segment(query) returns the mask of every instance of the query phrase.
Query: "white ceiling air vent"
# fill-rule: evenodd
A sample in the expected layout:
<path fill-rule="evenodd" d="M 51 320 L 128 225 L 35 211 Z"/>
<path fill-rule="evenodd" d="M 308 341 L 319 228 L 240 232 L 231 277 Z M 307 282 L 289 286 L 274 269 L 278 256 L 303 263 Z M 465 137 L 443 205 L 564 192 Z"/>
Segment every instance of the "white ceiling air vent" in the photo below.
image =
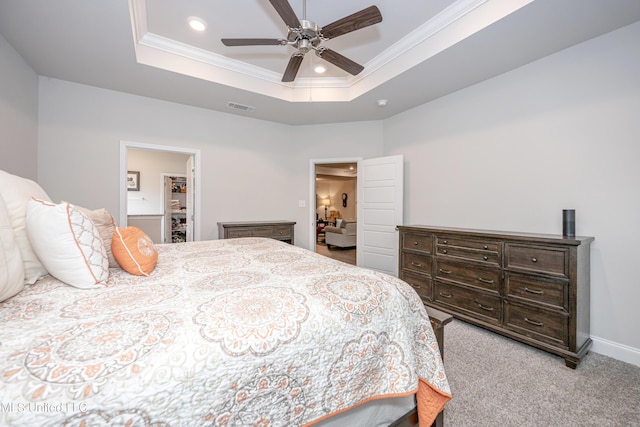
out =
<path fill-rule="evenodd" d="M 227 105 L 230 108 L 247 112 L 251 112 L 255 110 L 256 107 L 241 104 L 229 101 Z"/>

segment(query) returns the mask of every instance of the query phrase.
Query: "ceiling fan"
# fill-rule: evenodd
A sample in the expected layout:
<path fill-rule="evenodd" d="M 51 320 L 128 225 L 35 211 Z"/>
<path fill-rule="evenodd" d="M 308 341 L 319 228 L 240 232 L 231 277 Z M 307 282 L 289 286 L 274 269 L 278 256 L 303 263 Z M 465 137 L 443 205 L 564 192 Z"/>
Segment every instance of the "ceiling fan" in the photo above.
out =
<path fill-rule="evenodd" d="M 320 28 L 315 22 L 306 20 L 306 0 L 303 4 L 303 19 L 299 20 L 287 0 L 269 0 L 288 28 L 287 39 L 251 38 L 226 38 L 220 39 L 225 46 L 278 45 L 291 45 L 296 47 L 297 51 L 291 56 L 282 78 L 282 82 L 290 82 L 294 81 L 305 54 L 313 49 L 317 56 L 353 75 L 359 74 L 365 67 L 332 50 L 320 45 L 324 41 L 364 28 L 382 21 L 382 16 L 377 6 L 371 6 Z"/>

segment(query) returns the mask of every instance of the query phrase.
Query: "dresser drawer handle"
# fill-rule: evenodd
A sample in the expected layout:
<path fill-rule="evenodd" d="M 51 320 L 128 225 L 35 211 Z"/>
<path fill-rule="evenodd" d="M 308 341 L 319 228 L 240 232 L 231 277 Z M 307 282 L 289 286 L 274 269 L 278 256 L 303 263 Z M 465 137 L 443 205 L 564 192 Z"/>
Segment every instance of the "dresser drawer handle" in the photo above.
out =
<path fill-rule="evenodd" d="M 535 326 L 542 327 L 544 326 L 544 323 L 542 322 L 536 322 L 531 320 L 526 317 L 524 317 L 524 321 Z"/>
<path fill-rule="evenodd" d="M 488 246 L 486 245 L 483 246 L 484 250 L 488 250 Z"/>
<path fill-rule="evenodd" d="M 441 292 L 439 295 L 444 298 L 452 298 L 452 295 L 450 294 L 446 294 Z"/>
<path fill-rule="evenodd" d="M 443 240 L 443 244 L 448 244 L 448 241 L 447 240 Z"/>
<path fill-rule="evenodd" d="M 447 254 L 447 249 L 445 249 L 441 252 L 443 252 L 443 254 Z"/>
<path fill-rule="evenodd" d="M 483 258 L 486 262 L 488 260 L 488 256 L 484 255 L 486 256 L 483 256 Z"/>
<path fill-rule="evenodd" d="M 536 290 L 530 289 L 527 287 L 525 287 L 524 290 L 526 292 L 537 295 L 544 295 L 544 291 L 540 290 Z"/>
<path fill-rule="evenodd" d="M 530 260 L 534 263 L 536 263 L 538 261 L 537 258 L 534 257 Z"/>
<path fill-rule="evenodd" d="M 477 280 L 483 283 L 489 284 L 493 284 L 494 282 L 493 280 L 489 279 L 485 279 L 481 277 L 478 277 Z"/>
<path fill-rule="evenodd" d="M 478 306 L 480 308 L 487 311 L 494 311 L 494 308 L 485 306 L 482 304 L 476 299 L 475 302 Z"/>
<path fill-rule="evenodd" d="M 411 266 L 412 265 L 416 267 L 422 267 L 422 264 L 420 263 L 415 262 L 411 262 Z"/>
<path fill-rule="evenodd" d="M 450 274 L 453 272 L 449 270 L 447 270 L 439 269 L 439 272 L 445 274 Z"/>
<path fill-rule="evenodd" d="M 418 241 L 414 241 L 413 243 L 416 247 L 417 245 L 418 247 L 419 243 Z"/>

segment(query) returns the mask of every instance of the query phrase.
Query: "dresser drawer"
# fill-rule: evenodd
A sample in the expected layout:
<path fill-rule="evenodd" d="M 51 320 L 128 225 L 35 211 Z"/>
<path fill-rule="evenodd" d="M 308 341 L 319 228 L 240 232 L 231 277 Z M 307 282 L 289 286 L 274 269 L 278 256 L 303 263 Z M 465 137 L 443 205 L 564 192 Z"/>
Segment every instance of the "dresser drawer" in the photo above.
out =
<path fill-rule="evenodd" d="M 218 236 L 222 239 L 248 237 L 255 237 L 270 238 L 293 244 L 294 240 L 294 227 L 296 223 L 292 221 L 275 220 L 277 221 L 245 221 L 223 222 L 218 222 Z"/>
<path fill-rule="evenodd" d="M 533 277 L 507 272 L 505 275 L 505 295 L 511 299 L 520 299 L 525 300 L 531 303 L 541 304 L 545 304 L 555 308 L 559 308 L 568 311 L 569 309 L 569 284 L 567 280 L 549 278 Z"/>
<path fill-rule="evenodd" d="M 431 275 L 432 258 L 424 255 L 411 253 L 407 252 L 402 252 L 402 269 L 415 271 L 426 274 Z"/>
<path fill-rule="evenodd" d="M 480 262 L 498 267 L 500 266 L 501 262 L 499 253 L 490 251 L 481 250 L 444 245 L 438 245 L 436 248 L 436 254 L 439 256 L 443 256 L 455 258 L 462 260 Z"/>
<path fill-rule="evenodd" d="M 523 306 L 505 302 L 504 306 L 505 314 L 505 320 L 504 324 L 506 328 L 520 334 L 528 336 L 534 339 L 555 345 L 568 346 L 568 338 L 569 316 L 567 313 L 545 310 L 537 307 L 529 306 Z"/>
<path fill-rule="evenodd" d="M 435 280 L 435 286 L 433 298 L 435 302 L 443 306 L 449 306 L 455 309 L 456 312 L 472 316 L 479 319 L 493 323 L 499 324 L 501 320 L 501 308 L 502 306 L 500 297 L 483 291 L 475 291 L 471 289 Z"/>
<path fill-rule="evenodd" d="M 251 233 L 250 236 L 253 237 L 260 237 L 271 238 L 272 236 L 272 229 L 268 227 L 256 227 L 251 229 Z"/>
<path fill-rule="evenodd" d="M 475 286 L 487 289 L 495 292 L 499 292 L 500 280 L 500 270 L 472 265 L 466 263 L 462 263 L 445 260 L 438 258 L 436 261 L 435 277 L 440 279 L 454 281 L 469 285 Z"/>
<path fill-rule="evenodd" d="M 500 242 L 485 240 L 478 240 L 455 237 L 440 236 L 436 236 L 436 244 L 440 246 L 453 246 L 461 248 L 481 250 L 494 252 L 499 253 L 501 252 L 501 244 Z"/>
<path fill-rule="evenodd" d="M 518 244 L 513 244 L 507 243 L 506 247 L 505 268 L 516 270 L 520 270 L 555 275 L 565 277 L 569 277 L 569 251 L 565 248 L 544 247 L 532 245 Z"/>
<path fill-rule="evenodd" d="M 291 238 L 291 227 L 287 226 L 276 226 L 271 229 L 271 234 L 267 237 L 271 237 L 275 239 L 287 239 Z"/>
<path fill-rule="evenodd" d="M 228 238 L 237 238 L 248 237 L 252 237 L 252 230 L 248 229 L 239 228 L 237 229 L 228 229 L 227 234 L 228 234 Z"/>
<path fill-rule="evenodd" d="M 402 234 L 402 249 L 405 249 L 422 252 L 426 254 L 432 254 L 432 239 L 431 235 L 428 235 L 406 232 Z"/>
<path fill-rule="evenodd" d="M 430 277 L 425 275 L 413 272 L 403 270 L 401 273 L 401 279 L 410 284 L 415 289 L 418 294 L 423 300 L 430 301 L 432 300 L 432 281 Z"/>

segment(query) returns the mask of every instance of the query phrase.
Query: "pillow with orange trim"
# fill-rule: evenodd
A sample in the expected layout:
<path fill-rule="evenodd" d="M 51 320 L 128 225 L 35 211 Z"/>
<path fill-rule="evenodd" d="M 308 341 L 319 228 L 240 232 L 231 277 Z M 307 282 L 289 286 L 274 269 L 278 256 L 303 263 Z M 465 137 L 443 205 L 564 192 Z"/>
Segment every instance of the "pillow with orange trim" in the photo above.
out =
<path fill-rule="evenodd" d="M 117 224 L 112 215 L 104 208 L 93 210 L 75 205 L 73 205 L 88 216 L 92 221 L 98 230 L 103 241 L 106 250 L 110 268 L 118 268 L 120 267 L 113 255 L 111 249 L 112 238 Z"/>
<path fill-rule="evenodd" d="M 124 228 L 117 226 L 113 234 L 112 243 L 112 252 L 117 262 L 123 269 L 131 274 L 143 276 L 148 276 L 153 270 L 157 262 L 158 253 L 151 239 L 143 231 L 136 227 L 131 226 Z"/>
<path fill-rule="evenodd" d="M 98 230 L 88 216 L 67 202 L 56 204 L 33 198 L 27 203 L 26 216 L 26 229 L 28 239 L 36 255 L 50 274 L 63 282 L 75 287 L 85 289 L 100 288 L 107 280 L 109 275 L 108 260 L 105 248 Z"/>

